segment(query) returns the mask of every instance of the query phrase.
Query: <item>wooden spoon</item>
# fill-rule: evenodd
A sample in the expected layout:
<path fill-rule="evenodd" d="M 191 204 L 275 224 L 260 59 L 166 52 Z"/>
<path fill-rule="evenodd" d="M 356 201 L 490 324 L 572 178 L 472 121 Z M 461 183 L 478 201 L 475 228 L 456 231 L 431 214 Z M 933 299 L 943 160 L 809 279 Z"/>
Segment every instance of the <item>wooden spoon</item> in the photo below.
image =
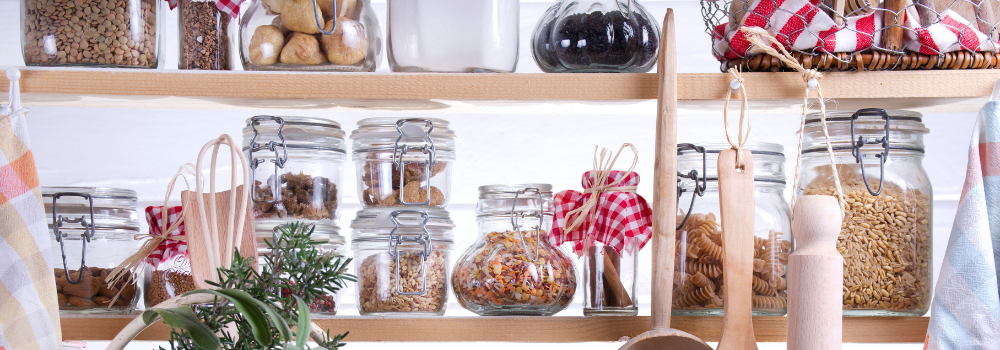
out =
<path fill-rule="evenodd" d="M 792 350 L 809 350 L 842 349 L 843 256 L 835 249 L 842 221 L 837 198 L 832 196 L 809 195 L 800 197 L 797 201 L 793 212 L 792 229 L 796 239 L 796 248 L 789 258 L 787 270 L 788 286 L 787 349 Z"/>
<path fill-rule="evenodd" d="M 737 150 L 722 150 L 718 157 L 719 194 L 721 205 L 721 215 L 724 281 L 724 329 L 717 350 L 753 350 L 757 349 L 752 322 L 752 271 L 755 197 L 752 154 L 747 150 L 742 150 L 743 169 L 738 169 L 736 160 Z"/>
<path fill-rule="evenodd" d="M 619 349 L 636 350 L 712 350 L 709 346 L 700 339 L 688 333 L 670 328 L 672 293 L 675 230 L 676 220 L 677 88 L 676 36 L 673 10 L 668 8 L 664 21 L 658 68 L 659 80 L 659 97 L 658 102 L 655 169 L 654 173 L 653 230 L 652 248 L 653 258 L 651 330 L 643 333 L 629 340 Z"/>

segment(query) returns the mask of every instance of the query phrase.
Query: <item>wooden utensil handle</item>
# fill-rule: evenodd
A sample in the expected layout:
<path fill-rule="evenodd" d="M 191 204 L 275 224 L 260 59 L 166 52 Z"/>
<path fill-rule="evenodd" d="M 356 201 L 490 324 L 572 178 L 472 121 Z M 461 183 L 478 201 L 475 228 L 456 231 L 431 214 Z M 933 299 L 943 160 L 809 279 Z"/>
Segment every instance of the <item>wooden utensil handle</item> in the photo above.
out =
<path fill-rule="evenodd" d="M 677 78 L 676 35 L 674 25 L 674 14 L 672 9 L 668 9 L 664 19 L 663 33 L 658 68 L 659 79 L 658 106 L 656 133 L 656 154 L 654 164 L 653 232 L 652 245 L 653 262 L 652 267 L 652 275 L 651 325 L 653 329 L 670 328 L 674 251 L 674 240 L 676 220 L 676 203 L 677 101 Z"/>
<path fill-rule="evenodd" d="M 905 9 L 906 0 L 884 0 L 884 9 L 893 12 L 885 12 L 883 15 L 883 24 L 886 29 L 883 33 L 882 38 L 882 48 L 900 52 L 903 48 L 903 36 L 905 29 L 903 28 L 905 17 Z"/>
<path fill-rule="evenodd" d="M 787 270 L 788 282 L 788 308 L 787 337 L 789 350 L 810 350 L 841 349 L 842 339 L 843 258 L 836 248 L 836 244 L 840 231 L 842 219 L 837 198 L 830 196 L 809 195 L 800 197 L 796 203 L 793 213 L 792 230 L 797 240 L 796 249 L 790 256 Z"/>
<path fill-rule="evenodd" d="M 722 150 L 718 157 L 718 171 L 722 234 L 724 281 L 724 327 L 718 350 L 752 350 L 757 349 L 753 331 L 752 318 L 752 271 L 755 197 L 752 156 L 750 151 L 742 150 L 743 169 L 737 169 L 737 150 Z"/>

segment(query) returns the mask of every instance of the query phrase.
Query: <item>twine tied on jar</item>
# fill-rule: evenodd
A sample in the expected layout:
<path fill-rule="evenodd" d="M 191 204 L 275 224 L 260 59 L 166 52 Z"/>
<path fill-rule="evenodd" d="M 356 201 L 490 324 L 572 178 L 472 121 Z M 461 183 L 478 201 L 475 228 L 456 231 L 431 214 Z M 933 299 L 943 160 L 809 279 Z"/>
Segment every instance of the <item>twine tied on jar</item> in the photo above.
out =
<path fill-rule="evenodd" d="M 637 149 L 630 143 L 625 143 L 613 157 L 607 154 L 608 150 L 602 147 L 598 153 L 598 146 L 595 145 L 593 180 L 592 186 L 582 191 L 590 196 L 582 206 L 567 213 L 562 229 L 566 232 L 571 232 L 577 230 L 587 221 L 596 222 L 598 203 L 602 193 L 615 191 L 632 193 L 636 192 L 637 186 L 618 186 L 628 176 L 622 176 L 618 179 L 610 183 L 606 183 L 612 172 L 613 167 L 622 151 L 627 147 L 631 149 L 634 155 L 632 164 L 625 174 L 632 173 L 638 161 Z M 594 240 L 594 236 L 592 228 L 587 230 L 583 251 L 587 251 Z"/>
<path fill-rule="evenodd" d="M 752 49 L 776 57 L 788 67 L 792 68 L 802 74 L 806 89 L 803 101 L 802 112 L 800 123 L 796 167 L 794 184 L 798 184 L 801 171 L 801 160 L 805 122 L 809 99 L 812 91 L 816 92 L 820 110 L 821 123 L 825 138 L 838 199 L 841 209 L 841 215 L 846 216 L 847 205 L 840 178 L 827 125 L 825 103 L 819 81 L 823 74 L 814 69 L 807 69 L 797 62 L 777 39 L 768 33 L 764 28 L 754 27 L 742 27 L 738 29 L 748 34 L 747 39 L 752 45 Z M 794 208 L 798 195 L 798 191 L 793 191 L 791 205 Z"/>

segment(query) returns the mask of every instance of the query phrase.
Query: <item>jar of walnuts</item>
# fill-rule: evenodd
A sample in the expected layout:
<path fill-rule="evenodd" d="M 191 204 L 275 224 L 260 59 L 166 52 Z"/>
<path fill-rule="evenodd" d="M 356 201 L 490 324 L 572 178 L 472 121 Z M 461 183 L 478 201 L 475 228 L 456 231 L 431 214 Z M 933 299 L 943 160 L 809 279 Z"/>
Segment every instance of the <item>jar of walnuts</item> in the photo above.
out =
<path fill-rule="evenodd" d="M 723 284 L 722 235 L 717 167 L 719 151 L 732 148 L 729 144 L 678 144 L 678 184 L 679 198 L 675 247 L 675 271 L 673 291 L 673 315 L 722 315 L 724 305 L 722 296 Z M 754 250 L 752 278 L 752 303 L 754 315 L 782 315 L 786 313 L 787 287 L 786 271 L 787 261 L 793 245 L 791 231 L 790 208 L 783 195 L 785 183 L 783 146 L 770 143 L 757 143 L 744 146 L 752 152 L 755 195 Z"/>
<path fill-rule="evenodd" d="M 240 25 L 240 49 L 244 70 L 285 70 L 373 72 L 381 60 L 382 36 L 377 17 L 368 0 L 254 0 L 242 18 Z"/>
<path fill-rule="evenodd" d="M 350 135 L 353 142 L 353 158 L 357 171 L 359 196 L 365 208 L 403 207 L 408 208 L 444 208 L 450 197 L 452 163 L 455 159 L 455 135 L 445 120 L 432 118 L 424 119 L 403 119 L 387 117 L 360 119 L 357 129 Z"/>
<path fill-rule="evenodd" d="M 140 227 L 137 211 L 137 199 L 135 191 L 125 189 L 74 187 L 43 187 L 42 191 L 44 206 L 49 219 L 48 225 L 53 235 L 53 261 L 57 264 L 54 268 L 60 311 L 64 313 L 130 313 L 135 309 L 138 301 L 142 298 L 139 286 L 140 277 L 126 271 L 121 279 L 111 282 L 108 277 L 112 270 L 139 250 L 143 242 L 135 239 Z"/>
<path fill-rule="evenodd" d="M 344 163 L 346 159 L 344 135 L 339 123 L 325 119 L 285 116 L 256 116 L 248 119 L 243 132 L 243 148 L 251 169 L 253 212 L 256 224 L 268 224 L 272 227 L 293 222 L 301 222 L 314 225 L 321 229 L 331 230 L 339 214 L 338 209 L 341 197 L 341 183 Z"/>
<path fill-rule="evenodd" d="M 361 315 L 443 315 L 446 309 L 448 293 L 449 258 L 453 247 L 453 224 L 445 210 L 412 210 L 366 209 L 359 212 L 357 217 L 352 223 L 352 249 L 357 280 L 357 305 Z"/>
<path fill-rule="evenodd" d="M 803 195 L 838 195 L 837 187 L 842 188 L 845 215 L 836 247 L 844 257 L 844 285 L 843 306 L 845 316 L 921 316 L 929 309 L 932 292 L 932 186 L 922 163 L 924 152 L 923 135 L 929 132 L 922 122 L 921 114 L 908 111 L 873 109 L 863 109 L 856 111 L 831 111 L 826 117 L 835 168 L 832 164 L 819 114 L 809 114 L 805 123 L 800 178 L 796 190 Z"/>

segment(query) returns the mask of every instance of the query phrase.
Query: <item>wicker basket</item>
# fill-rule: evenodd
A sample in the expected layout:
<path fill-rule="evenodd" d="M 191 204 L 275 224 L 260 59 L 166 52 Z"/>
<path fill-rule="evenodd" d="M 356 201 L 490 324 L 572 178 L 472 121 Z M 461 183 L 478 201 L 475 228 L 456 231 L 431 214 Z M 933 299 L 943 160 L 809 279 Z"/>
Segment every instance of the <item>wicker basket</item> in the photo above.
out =
<path fill-rule="evenodd" d="M 750 0 L 712 1 L 702 0 L 702 11 L 708 32 L 713 38 L 712 52 L 721 62 L 722 71 L 738 66 L 745 71 L 784 71 L 791 70 L 776 58 L 765 55 L 757 55 L 753 51 L 739 52 L 734 46 L 733 31 L 739 29 L 726 25 L 731 22 L 746 24 L 751 21 L 766 29 L 782 42 L 795 58 L 805 67 L 822 71 L 875 70 L 955 69 L 991 69 L 1000 67 L 1000 59 L 996 51 L 981 51 L 985 47 L 993 50 L 1000 35 L 1000 0 L 942 0 L 942 6 L 930 0 L 888 0 L 874 8 L 865 0 L 841 0 L 847 2 L 841 11 L 832 10 L 838 4 L 834 0 L 799 2 L 800 11 L 794 12 L 780 6 L 790 6 L 791 0 Z M 858 43 L 866 42 L 871 44 L 851 52 L 829 52 L 824 44 L 836 39 L 832 31 L 817 31 L 810 27 L 807 17 L 815 19 L 817 15 L 829 16 L 824 20 L 836 22 L 836 29 L 842 29 L 855 36 Z M 933 39 L 928 43 L 930 32 L 940 33 L 945 29 L 955 35 L 955 43 L 939 49 Z M 849 24 L 865 16 L 871 16 L 869 23 L 881 22 L 869 33 Z M 805 37 L 807 45 L 813 37 L 819 40 L 814 48 L 794 47 L 789 45 L 799 37 Z M 805 22 L 794 30 L 778 28 L 778 23 Z M 966 23 L 954 20 L 956 18 L 964 19 Z M 736 48 L 744 48 L 738 42 Z"/>

